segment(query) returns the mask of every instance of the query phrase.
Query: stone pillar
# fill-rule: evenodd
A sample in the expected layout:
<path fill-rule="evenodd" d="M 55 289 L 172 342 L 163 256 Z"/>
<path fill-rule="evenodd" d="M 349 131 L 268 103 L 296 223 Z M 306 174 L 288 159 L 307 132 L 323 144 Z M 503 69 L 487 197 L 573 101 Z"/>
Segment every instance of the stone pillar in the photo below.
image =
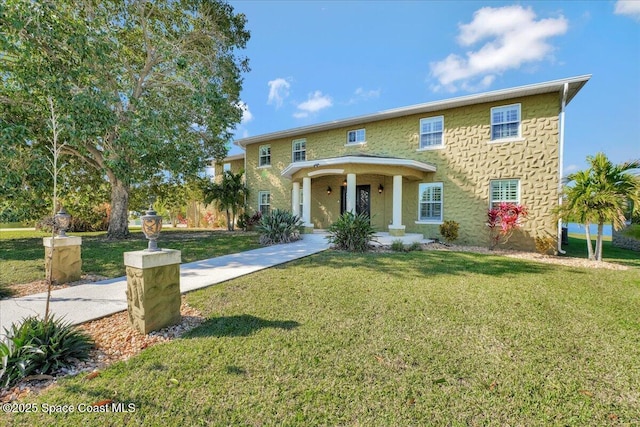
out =
<path fill-rule="evenodd" d="M 141 251 L 129 252 L 124 252 L 124 262 L 126 267 L 128 315 L 130 324 L 143 334 L 179 323 L 181 319 L 180 308 L 181 304 L 180 281 L 180 272 L 181 252 L 177 250 L 163 249 L 156 252 Z"/>
<path fill-rule="evenodd" d="M 297 216 L 301 216 L 300 207 L 300 199 L 299 201 L 300 194 L 300 183 L 298 182 L 293 182 L 292 199 L 292 213 Z"/>
<path fill-rule="evenodd" d="M 307 177 L 303 177 L 303 201 L 302 199 L 303 206 L 302 219 L 305 233 L 312 233 L 314 227 L 311 221 L 311 178 Z"/>
<path fill-rule="evenodd" d="M 389 227 L 389 234 L 392 236 L 401 236 L 405 235 L 405 227 L 402 223 L 402 210 L 403 206 L 402 197 L 402 175 L 395 175 L 393 178 L 393 212 L 392 223 Z"/>
<path fill-rule="evenodd" d="M 81 237 L 68 237 L 43 238 L 43 244 L 45 248 L 45 271 L 48 271 L 49 265 L 49 257 L 53 248 L 53 256 L 51 260 L 53 265 L 52 274 L 52 279 L 59 284 L 80 280 L 81 276 L 82 261 L 81 256 L 81 247 L 82 241 Z"/>
<path fill-rule="evenodd" d="M 356 174 L 350 173 L 347 174 L 346 203 L 346 210 L 356 215 Z"/>

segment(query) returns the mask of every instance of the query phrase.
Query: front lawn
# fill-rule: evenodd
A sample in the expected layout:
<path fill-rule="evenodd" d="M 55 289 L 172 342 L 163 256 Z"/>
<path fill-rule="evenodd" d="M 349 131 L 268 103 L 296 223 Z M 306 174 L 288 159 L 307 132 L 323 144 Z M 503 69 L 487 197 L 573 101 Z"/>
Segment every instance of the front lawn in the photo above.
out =
<path fill-rule="evenodd" d="M 251 233 L 202 230 L 170 229 L 163 231 L 158 241 L 158 247 L 181 250 L 182 262 L 185 263 L 248 250 L 260 247 L 257 234 Z M 50 233 L 31 231 L 1 231 L 0 236 L 0 285 L 27 283 L 45 278 L 43 237 L 50 237 Z M 109 240 L 105 238 L 106 232 L 80 233 L 69 234 L 82 237 L 82 273 L 91 273 L 108 277 L 119 277 L 125 274 L 123 252 L 142 250 L 147 247 L 147 241 L 141 231 L 131 232 L 131 238 L 126 240 Z"/>
<path fill-rule="evenodd" d="M 65 379 L 41 396 L 23 403 L 81 406 L 108 400 L 136 410 L 128 413 L 19 414 L 7 419 L 17 425 L 101 426 L 106 425 L 464 425 L 590 426 L 640 424 L 640 354 L 637 347 L 640 342 L 640 270 L 616 271 L 557 266 L 482 254 L 427 251 L 423 252 L 356 255 L 338 252 L 325 252 L 189 294 L 188 302 L 202 310 L 209 320 L 185 338 L 150 348 L 128 361 L 115 364 L 93 379 Z"/>
<path fill-rule="evenodd" d="M 625 265 L 629 267 L 633 267 L 640 268 L 640 252 L 620 248 L 612 246 L 611 237 L 603 239 L 603 261 Z M 566 251 L 566 256 L 586 259 L 588 255 L 585 236 L 582 234 L 569 234 L 569 245 L 563 245 L 562 249 Z M 595 247 L 595 236 L 592 236 L 592 247 Z"/>

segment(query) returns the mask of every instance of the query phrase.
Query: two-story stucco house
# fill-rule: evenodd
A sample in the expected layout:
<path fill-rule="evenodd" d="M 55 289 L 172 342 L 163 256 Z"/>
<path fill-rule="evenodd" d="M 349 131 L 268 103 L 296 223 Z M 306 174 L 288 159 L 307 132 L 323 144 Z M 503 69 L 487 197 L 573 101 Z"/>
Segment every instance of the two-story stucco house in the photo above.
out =
<path fill-rule="evenodd" d="M 521 204 L 528 208 L 529 216 L 509 242 L 512 247 L 533 249 L 536 236 L 558 236 L 558 224 L 552 211 L 560 202 L 565 108 L 591 76 L 587 75 L 537 84 L 448 99 L 246 138 L 235 142 L 245 150 L 246 183 L 250 191 L 249 209 L 264 211 L 276 208 L 290 210 L 301 216 L 307 231 L 327 228 L 346 210 L 368 214 L 375 229 L 397 237 L 407 233 L 420 233 L 426 238 L 439 236 L 439 225 L 447 219 L 460 223 L 459 244 L 487 245 L 487 210 L 501 202 Z"/>

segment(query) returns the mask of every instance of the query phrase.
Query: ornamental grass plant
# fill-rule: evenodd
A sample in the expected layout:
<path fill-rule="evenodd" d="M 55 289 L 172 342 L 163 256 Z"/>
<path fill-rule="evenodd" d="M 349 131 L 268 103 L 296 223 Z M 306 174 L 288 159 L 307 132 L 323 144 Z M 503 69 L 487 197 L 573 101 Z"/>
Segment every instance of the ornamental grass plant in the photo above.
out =
<path fill-rule="evenodd" d="M 375 231 L 371 225 L 369 216 L 362 214 L 355 214 L 346 210 L 328 229 L 329 236 L 327 237 L 329 241 L 336 249 L 354 252 L 364 252 L 368 250 L 374 238 Z"/>
<path fill-rule="evenodd" d="M 68 368 L 78 361 L 87 360 L 90 351 L 93 347 L 93 341 L 86 333 L 67 322 L 52 316 L 46 319 L 34 316 L 23 319 L 19 324 L 12 324 L 5 332 L 6 337 L 4 342 L 0 342 L 0 356 L 2 360 L 0 372 L 0 387 L 6 387 L 11 386 L 19 380 L 32 375 L 51 375 L 63 368 Z"/>

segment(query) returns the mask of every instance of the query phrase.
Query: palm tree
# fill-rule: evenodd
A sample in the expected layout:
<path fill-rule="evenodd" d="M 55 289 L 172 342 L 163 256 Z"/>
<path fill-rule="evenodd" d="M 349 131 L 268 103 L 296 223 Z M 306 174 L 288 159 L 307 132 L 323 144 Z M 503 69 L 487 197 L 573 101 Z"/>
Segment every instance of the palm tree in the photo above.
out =
<path fill-rule="evenodd" d="M 208 183 L 203 189 L 205 204 L 209 204 L 216 200 L 218 209 L 226 212 L 227 220 L 227 227 L 229 231 L 233 231 L 236 217 L 239 210 L 244 204 L 245 200 L 248 195 L 248 189 L 244 184 L 242 178 L 244 171 L 235 174 L 231 171 L 227 171 L 223 174 L 221 183 Z"/>
<path fill-rule="evenodd" d="M 640 160 L 634 160 L 615 165 L 602 153 L 598 153 L 594 156 L 588 156 L 587 160 L 590 165 L 589 169 L 571 174 L 567 177 L 567 182 L 575 182 L 574 187 L 565 187 L 566 207 L 562 207 L 562 212 L 585 225 L 587 241 L 589 248 L 589 258 L 602 261 L 602 240 L 604 223 L 612 223 L 614 229 L 619 230 L 625 226 L 625 213 L 629 208 L 629 201 L 633 204 L 633 211 L 637 211 L 640 206 L 640 176 L 629 172 L 635 169 L 640 169 Z M 597 223 L 598 227 L 596 242 L 595 254 L 591 247 L 589 228 L 590 223 Z"/>
<path fill-rule="evenodd" d="M 594 250 L 592 244 L 590 233 L 590 225 L 597 220 L 590 204 L 592 191 L 591 180 L 589 170 L 582 170 L 566 176 L 566 182 L 574 182 L 574 186 L 565 186 L 564 191 L 565 202 L 560 206 L 558 211 L 560 216 L 567 221 L 574 221 L 585 225 L 585 230 L 588 253 L 588 259 L 594 260 Z"/>

